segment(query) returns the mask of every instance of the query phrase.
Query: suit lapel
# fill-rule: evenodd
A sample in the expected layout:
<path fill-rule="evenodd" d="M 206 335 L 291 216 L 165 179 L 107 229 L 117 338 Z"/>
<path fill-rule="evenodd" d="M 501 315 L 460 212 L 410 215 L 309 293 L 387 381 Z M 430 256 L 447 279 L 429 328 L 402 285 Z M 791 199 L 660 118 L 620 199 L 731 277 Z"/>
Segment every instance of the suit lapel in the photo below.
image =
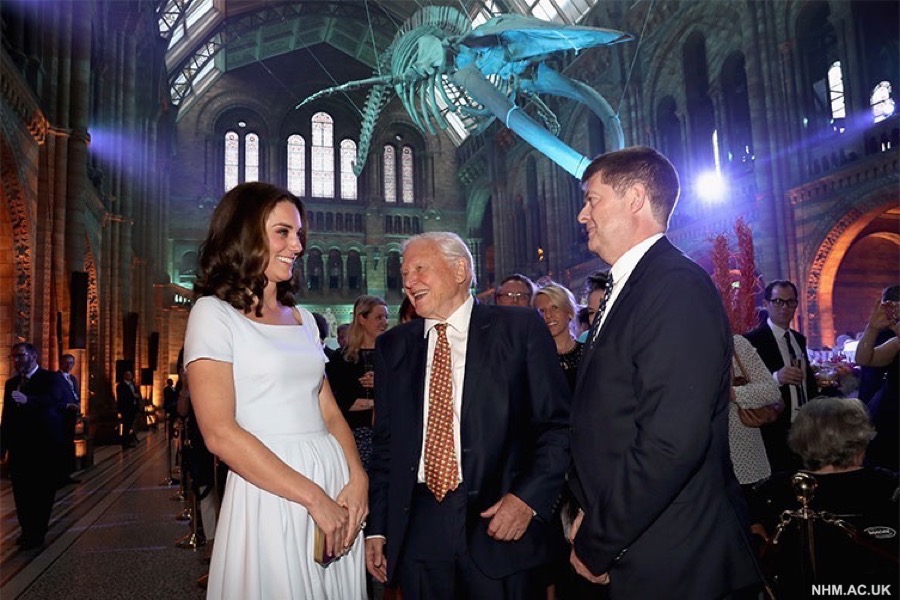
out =
<path fill-rule="evenodd" d="M 419 324 L 411 329 L 407 342 L 408 353 L 406 357 L 401 357 L 400 361 L 409 360 L 412 367 L 413 378 L 412 382 L 413 392 L 411 397 L 415 418 L 415 424 L 419 439 L 419 445 L 421 445 L 424 425 L 424 395 L 427 352 L 427 339 L 424 332 L 424 319 L 421 319 Z"/>
<path fill-rule="evenodd" d="M 466 350 L 466 365 L 464 377 L 460 423 L 463 423 L 473 404 L 477 402 L 478 395 L 477 390 L 481 387 L 479 383 L 485 366 L 491 339 L 490 333 L 491 323 L 488 315 L 489 309 L 476 301 L 471 314 Z"/>

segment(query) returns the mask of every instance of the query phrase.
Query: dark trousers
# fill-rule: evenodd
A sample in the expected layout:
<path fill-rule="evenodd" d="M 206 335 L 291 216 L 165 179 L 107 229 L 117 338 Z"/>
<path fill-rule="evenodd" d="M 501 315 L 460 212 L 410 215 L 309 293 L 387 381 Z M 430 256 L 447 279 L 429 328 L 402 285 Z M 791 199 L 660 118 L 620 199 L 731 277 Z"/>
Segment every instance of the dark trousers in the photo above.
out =
<path fill-rule="evenodd" d="M 11 477 L 17 516 L 22 532 L 22 542 L 26 545 L 38 545 L 43 543 L 48 527 L 58 481 L 59 465 L 44 461 L 39 463 L 11 465 Z M 16 459 L 11 456 L 11 462 Z"/>
<path fill-rule="evenodd" d="M 451 492 L 439 503 L 425 486 L 420 484 L 414 493 L 405 543 L 399 559 L 397 577 L 404 600 L 530 600 L 544 597 L 544 589 L 535 571 L 524 571 L 499 580 L 487 577 L 468 553 L 466 538 L 466 492 L 461 489 Z"/>
<path fill-rule="evenodd" d="M 134 431 L 134 424 L 137 413 L 136 409 L 130 409 L 121 413 L 121 443 L 123 448 L 129 446 L 137 439 Z"/>

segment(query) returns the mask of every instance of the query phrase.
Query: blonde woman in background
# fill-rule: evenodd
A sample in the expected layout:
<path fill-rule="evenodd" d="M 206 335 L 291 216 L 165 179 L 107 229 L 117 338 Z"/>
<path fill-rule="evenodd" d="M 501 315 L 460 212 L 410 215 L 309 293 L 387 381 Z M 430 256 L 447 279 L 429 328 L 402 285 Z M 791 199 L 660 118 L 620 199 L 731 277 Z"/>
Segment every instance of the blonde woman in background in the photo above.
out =
<path fill-rule="evenodd" d="M 347 335 L 347 343 L 342 353 L 329 362 L 325 369 L 339 406 L 352 430 L 363 465 L 367 468 L 371 453 L 374 400 L 374 351 L 376 338 L 388 328 L 388 314 L 386 302 L 377 296 L 362 295 L 354 302 L 353 315 Z"/>
<path fill-rule="evenodd" d="M 532 301 L 532 305 L 542 316 L 556 345 L 559 362 L 564 371 L 571 390 L 574 390 L 577 373 L 583 351 L 583 344 L 577 341 L 574 332 L 577 307 L 573 294 L 566 288 L 556 283 L 551 283 L 537 289 Z"/>

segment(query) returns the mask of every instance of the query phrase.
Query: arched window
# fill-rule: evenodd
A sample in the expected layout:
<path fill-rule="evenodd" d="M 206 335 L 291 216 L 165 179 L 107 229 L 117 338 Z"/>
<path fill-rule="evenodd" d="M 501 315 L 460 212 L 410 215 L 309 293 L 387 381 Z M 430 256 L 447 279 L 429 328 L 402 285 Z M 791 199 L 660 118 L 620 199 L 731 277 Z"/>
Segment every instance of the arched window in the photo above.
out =
<path fill-rule="evenodd" d="M 305 196 L 306 167 L 305 162 L 305 139 L 299 135 L 295 134 L 288 137 L 287 144 L 287 186 L 289 191 L 297 196 Z"/>
<path fill-rule="evenodd" d="M 259 138 L 257 134 L 253 133 L 247 133 L 245 140 L 245 173 L 244 182 L 259 181 Z"/>
<path fill-rule="evenodd" d="M 840 61 L 836 61 L 829 67 L 827 75 L 829 95 L 829 101 L 832 120 L 844 119 L 846 116 L 844 93 L 844 87 L 842 69 Z M 843 131 L 842 125 L 839 130 Z"/>
<path fill-rule="evenodd" d="M 892 96 L 892 87 L 888 81 L 881 81 L 874 89 L 870 97 L 870 103 L 873 115 L 873 122 L 876 123 L 883 121 L 893 114 L 895 110 L 895 102 Z"/>
<path fill-rule="evenodd" d="M 395 203 L 397 199 L 396 180 L 396 160 L 394 147 L 390 145 L 384 145 L 383 163 L 384 193 L 385 201 Z"/>
<path fill-rule="evenodd" d="M 239 149 L 240 143 L 238 134 L 232 130 L 225 133 L 224 173 L 224 188 L 226 192 L 230 190 L 239 183 Z"/>
<path fill-rule="evenodd" d="M 243 136 L 232 130 L 225 132 L 224 143 L 224 188 L 226 192 L 240 183 L 259 180 L 260 160 L 260 139 L 256 133 L 248 133 Z M 243 163 L 243 173 L 241 168 Z"/>
<path fill-rule="evenodd" d="M 334 198 L 334 174 L 335 170 L 334 157 L 333 128 L 333 118 L 323 111 L 312 116 L 312 142 L 311 146 L 312 176 L 312 197 Z"/>
<path fill-rule="evenodd" d="M 403 203 L 410 204 L 414 202 L 414 171 L 413 166 L 414 160 L 413 149 L 409 146 L 403 146 L 401 160 L 401 197 Z"/>
<path fill-rule="evenodd" d="M 353 163 L 356 157 L 357 145 L 353 140 L 345 139 L 340 142 L 340 163 L 341 185 L 341 199 L 353 200 L 357 199 L 357 178 L 353 171 Z"/>

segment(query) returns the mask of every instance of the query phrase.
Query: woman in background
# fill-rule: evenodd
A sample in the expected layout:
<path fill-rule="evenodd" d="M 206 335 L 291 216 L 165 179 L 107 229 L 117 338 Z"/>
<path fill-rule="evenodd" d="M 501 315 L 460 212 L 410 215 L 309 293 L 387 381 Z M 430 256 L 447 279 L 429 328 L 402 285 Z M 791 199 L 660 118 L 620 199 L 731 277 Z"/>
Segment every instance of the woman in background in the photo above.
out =
<path fill-rule="evenodd" d="M 555 342 L 560 363 L 566 375 L 570 390 L 574 390 L 578 368 L 583 352 L 583 344 L 576 341 L 574 333 L 574 322 L 576 311 L 576 304 L 573 294 L 566 288 L 554 282 L 537 289 L 532 301 L 532 306 L 540 312 Z"/>
<path fill-rule="evenodd" d="M 351 433 L 324 377 L 325 359 L 311 312 L 294 307 L 294 263 L 304 250 L 306 217 L 302 203 L 290 193 L 265 183 L 245 183 L 225 194 L 213 213 L 208 234 L 200 249 L 200 273 L 194 288 L 198 298 L 189 316 L 185 344 L 185 361 L 191 384 L 192 404 L 208 448 L 230 466 L 210 569 L 208 598 L 263 599 L 273 598 L 360 599 L 365 598 L 362 529 L 367 512 L 367 480 Z M 316 528 L 324 533 L 325 552 L 341 557 L 326 568 L 315 561 Z"/>
<path fill-rule="evenodd" d="M 730 405 L 728 430 L 731 457 L 735 474 L 746 496 L 751 485 L 771 475 L 771 469 L 759 427 L 748 427 L 740 420 L 739 409 L 764 409 L 774 411 L 773 418 L 783 407 L 779 387 L 766 367 L 756 350 L 744 336 L 736 335 L 732 337 L 734 344 L 732 394 L 732 401 Z"/>
<path fill-rule="evenodd" d="M 374 410 L 374 351 L 376 338 L 387 329 L 387 306 L 384 300 L 376 296 L 362 295 L 354 302 L 353 317 L 347 335 L 347 344 L 342 353 L 326 365 L 326 371 L 338 404 L 353 433 L 363 465 L 367 468 L 372 449 L 372 430 Z"/>

